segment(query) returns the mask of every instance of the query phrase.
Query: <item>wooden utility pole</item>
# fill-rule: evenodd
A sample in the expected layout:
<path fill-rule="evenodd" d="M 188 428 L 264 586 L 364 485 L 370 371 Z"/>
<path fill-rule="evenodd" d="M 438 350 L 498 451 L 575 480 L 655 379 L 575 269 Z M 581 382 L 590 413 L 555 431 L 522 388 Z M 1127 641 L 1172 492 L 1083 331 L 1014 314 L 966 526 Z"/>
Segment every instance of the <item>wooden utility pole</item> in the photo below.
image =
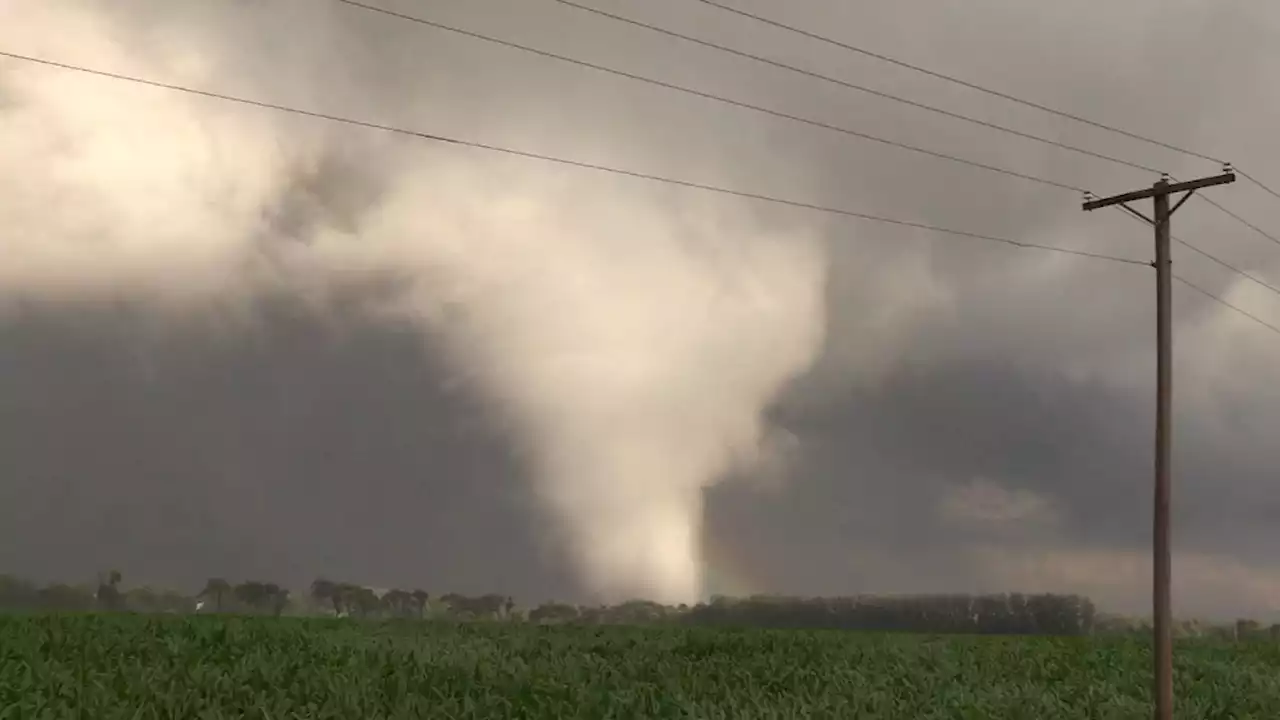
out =
<path fill-rule="evenodd" d="M 1083 209 L 1089 211 L 1115 205 L 1152 225 L 1155 231 L 1155 259 L 1157 294 L 1157 400 L 1153 534 L 1153 639 L 1155 720 L 1172 720 L 1173 693 L 1172 674 L 1171 544 L 1170 539 L 1171 474 L 1172 333 L 1171 215 L 1198 189 L 1234 182 L 1236 177 L 1230 165 L 1225 165 L 1222 174 L 1186 182 L 1171 183 L 1167 174 L 1150 188 L 1096 200 L 1091 193 L 1086 193 Z M 1154 213 L 1150 219 L 1127 203 L 1152 197 Z M 1185 193 L 1171 209 L 1168 196 L 1178 192 Z"/>

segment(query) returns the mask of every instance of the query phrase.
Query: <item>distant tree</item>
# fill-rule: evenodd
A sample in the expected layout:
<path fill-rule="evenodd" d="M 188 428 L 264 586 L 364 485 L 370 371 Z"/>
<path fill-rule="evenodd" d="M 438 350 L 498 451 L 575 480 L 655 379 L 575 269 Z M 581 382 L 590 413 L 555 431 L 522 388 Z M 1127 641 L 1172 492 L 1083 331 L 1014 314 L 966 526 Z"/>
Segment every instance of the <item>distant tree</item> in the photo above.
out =
<path fill-rule="evenodd" d="M 312 584 L 310 588 L 310 595 L 315 602 L 322 605 L 328 605 L 332 606 L 335 614 L 342 615 L 342 605 L 339 590 L 339 584 L 324 578 L 318 578 Z"/>
<path fill-rule="evenodd" d="M 130 589 L 123 594 L 123 607 L 131 612 L 140 613 L 164 613 L 171 614 L 193 612 L 195 605 L 194 599 L 170 590 L 159 590 L 146 586 Z"/>
<path fill-rule="evenodd" d="M 274 583 L 257 581 L 247 581 L 236 586 L 233 590 L 233 595 L 245 608 L 254 612 L 267 613 L 279 616 L 287 606 L 288 602 L 289 592 Z"/>
<path fill-rule="evenodd" d="M 38 590 L 34 584 L 12 576 L 0 575 L 0 610 L 31 610 L 37 608 L 39 596 Z"/>
<path fill-rule="evenodd" d="M 587 624 L 601 624 L 607 621 L 609 608 L 605 606 L 584 607 L 577 608 L 577 613 L 576 622 Z"/>
<path fill-rule="evenodd" d="M 224 605 L 225 599 L 232 595 L 232 586 L 226 579 L 218 577 L 207 579 L 206 585 L 197 597 L 201 599 L 207 599 L 213 601 L 215 612 L 222 612 Z"/>
<path fill-rule="evenodd" d="M 426 606 L 429 599 L 429 594 L 425 591 L 419 589 L 413 591 L 411 595 L 415 604 L 416 612 L 416 616 L 420 618 L 425 614 Z"/>
<path fill-rule="evenodd" d="M 159 612 L 161 608 L 161 596 L 150 587 L 143 586 L 136 588 L 132 588 L 124 593 L 122 602 L 123 608 L 135 613 L 152 613 Z"/>
<path fill-rule="evenodd" d="M 259 581 L 247 581 L 234 586 L 232 593 L 233 597 L 246 609 L 252 611 L 262 611 L 270 606 L 271 596 L 270 589 L 266 584 Z"/>
<path fill-rule="evenodd" d="M 578 618 L 579 612 L 575 606 L 562 603 L 551 602 L 540 605 L 528 612 L 528 619 L 533 622 L 549 622 L 553 623 L 573 621 Z"/>
<path fill-rule="evenodd" d="M 384 594 L 380 600 L 380 607 L 383 613 L 391 617 L 412 618 L 422 618 L 425 608 L 426 602 L 429 596 L 425 591 L 417 590 L 411 592 L 400 589 L 393 589 Z"/>
<path fill-rule="evenodd" d="M 1262 628 L 1259 622 L 1247 619 L 1238 619 L 1235 624 L 1235 635 L 1237 639 L 1244 640 L 1253 637 L 1261 632 Z"/>
<path fill-rule="evenodd" d="M 348 613 L 361 618 L 367 618 L 376 615 L 380 607 L 380 599 L 372 589 L 366 587 L 351 585 L 344 585 L 343 599 Z"/>
<path fill-rule="evenodd" d="M 283 614 L 288 605 L 289 601 L 290 591 L 281 587 L 274 583 L 265 583 L 262 587 L 262 596 L 259 605 L 259 609 L 270 611 L 273 616 L 278 617 Z"/>
<path fill-rule="evenodd" d="M 642 624 L 655 622 L 664 618 L 667 614 L 667 608 L 659 603 L 645 600 L 632 600 L 610 608 L 608 614 L 608 621 L 626 624 Z"/>
<path fill-rule="evenodd" d="M 477 597 L 471 597 L 451 593 L 440 598 L 450 610 L 450 614 L 460 618 L 481 619 L 494 619 L 501 616 L 505 608 L 514 608 L 514 603 L 509 597 L 496 594 L 488 594 Z"/>
<path fill-rule="evenodd" d="M 1003 596 L 995 595 L 984 595 L 976 598 L 974 604 L 975 611 L 977 618 L 978 632 L 986 634 L 998 634 L 1007 632 L 1007 605 Z"/>
<path fill-rule="evenodd" d="M 474 598 L 471 607 L 471 611 L 475 617 L 491 619 L 502 617 L 505 610 L 515 607 L 511 597 L 495 594 L 487 594 L 478 598 Z"/>
<path fill-rule="evenodd" d="M 384 594 L 380 599 L 380 606 L 383 613 L 391 617 L 408 617 L 414 612 L 415 600 L 409 592 L 398 589 L 392 589 Z"/>
<path fill-rule="evenodd" d="M 758 596 L 737 599 L 713 598 L 712 602 L 681 610 L 633 602 L 605 609 L 602 621 L 631 623 L 673 620 L 685 624 L 721 626 L 753 626 L 787 628 L 816 628 L 939 633 L 1028 633 L 1058 635 L 1081 635 L 1093 632 L 1097 614 L 1091 602 L 1080 596 L 1045 595 L 1027 596 L 1014 594 L 976 596 L 958 595 L 804 598 Z"/>
<path fill-rule="evenodd" d="M 95 597 L 98 608 L 103 610 L 114 611 L 123 609 L 123 599 L 118 587 L 123 578 L 119 570 L 111 570 L 100 577 Z"/>
<path fill-rule="evenodd" d="M 95 606 L 95 598 L 88 588 L 79 588 L 64 584 L 54 584 L 40 589 L 37 594 L 37 605 L 41 610 L 59 612 L 80 612 L 93 610 Z"/>
<path fill-rule="evenodd" d="M 334 605 L 338 615 L 355 616 L 365 616 L 370 604 L 369 595 L 372 595 L 372 591 L 358 585 L 343 582 L 336 585 L 334 591 Z M 373 596 L 373 604 L 376 605 L 377 596 Z"/>
<path fill-rule="evenodd" d="M 161 590 L 156 593 L 156 612 L 168 614 L 186 614 L 196 611 L 196 598 L 171 590 Z"/>
<path fill-rule="evenodd" d="M 467 599 L 462 595 L 455 593 L 448 593 L 440 597 L 440 601 L 443 605 L 446 612 L 452 616 L 459 616 L 461 615 Z"/>

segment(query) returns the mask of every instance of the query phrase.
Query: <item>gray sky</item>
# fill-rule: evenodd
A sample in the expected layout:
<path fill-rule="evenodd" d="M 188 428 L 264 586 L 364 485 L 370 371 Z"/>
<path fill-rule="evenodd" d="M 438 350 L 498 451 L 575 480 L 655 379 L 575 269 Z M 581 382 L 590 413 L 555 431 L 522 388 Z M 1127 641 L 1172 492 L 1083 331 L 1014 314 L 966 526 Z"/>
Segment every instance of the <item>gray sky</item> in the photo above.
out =
<path fill-rule="evenodd" d="M 115 566 L 132 582 L 191 587 L 214 575 L 305 584 L 316 575 L 447 592 L 506 591 L 528 600 L 584 597 L 582 565 L 549 528 L 543 475 L 596 448 L 589 430 L 614 406 L 588 402 L 603 386 L 568 379 L 565 404 L 542 350 L 645 355 L 646 383 L 607 397 L 660 418 L 686 418 L 691 463 L 730 477 L 706 491 L 704 538 L 714 578 L 728 590 L 806 594 L 1013 589 L 1082 592 L 1119 611 L 1147 608 L 1154 361 L 1154 283 L 1150 271 L 702 194 L 188 98 L 3 60 L 0 68 L 1 176 L 18 193 L 0 204 L 0 256 L 0 571 L 72 581 Z M 0 49 L 485 142 L 977 232 L 1143 259 L 1150 255 L 1149 231 L 1116 212 L 1081 213 L 1079 196 L 551 61 L 331 2 L 16 1 L 0 9 Z M 1115 6 L 989 0 L 917 4 L 736 1 L 734 5 L 1055 107 L 1230 160 L 1261 179 L 1280 183 L 1268 121 L 1280 109 L 1268 83 L 1280 61 L 1280 11 L 1262 3 L 1138 0 Z M 1280 393 L 1266 371 L 1280 358 L 1280 337 L 1180 286 L 1176 288 L 1175 602 L 1180 614 L 1280 614 L 1275 446 L 1265 428 L 1280 420 Z M 376 5 L 1110 195 L 1156 178 L 666 39 L 545 0 L 372 1 Z M 590 0 L 598 7 L 946 108 L 1190 176 L 1219 168 L 753 24 L 691 0 Z M 1196 200 L 1178 213 L 1175 234 L 1267 279 L 1280 275 L 1280 249 Z M 1178 273 L 1278 324 L 1280 299 L 1180 248 Z M 659 474 L 693 472 L 655 459 L 674 439 L 619 419 L 597 468 L 637 462 Z M 768 418 L 766 437 L 794 436 L 791 451 L 767 472 L 721 460 L 712 447 L 753 445 L 755 406 Z M 1263 227 L 1280 229 L 1276 199 L 1244 182 L 1209 193 Z M 705 324 L 650 336 L 690 314 Z M 691 306 L 704 290 L 724 302 Z"/>

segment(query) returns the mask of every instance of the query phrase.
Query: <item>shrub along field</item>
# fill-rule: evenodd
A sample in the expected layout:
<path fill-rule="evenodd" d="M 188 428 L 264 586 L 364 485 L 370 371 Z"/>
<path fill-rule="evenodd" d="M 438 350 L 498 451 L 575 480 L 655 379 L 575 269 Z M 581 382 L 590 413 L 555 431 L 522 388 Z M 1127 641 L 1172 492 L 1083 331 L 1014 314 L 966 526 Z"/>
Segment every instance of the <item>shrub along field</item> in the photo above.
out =
<path fill-rule="evenodd" d="M 454 623 L 297 618 L 102 615 L 0 616 L 0 720 L 200 718 L 332 718 L 338 720 L 394 718 L 529 718 L 603 720 L 611 718 L 951 718 L 1040 720 L 1149 717 L 1149 654 L 1144 639 L 1120 636 L 1064 638 L 894 635 L 831 631 L 740 630 L 711 628 Z M 1280 711 L 1280 644 L 1265 640 L 1239 642 L 1199 639 L 1177 645 L 1178 718 L 1275 719 Z"/>

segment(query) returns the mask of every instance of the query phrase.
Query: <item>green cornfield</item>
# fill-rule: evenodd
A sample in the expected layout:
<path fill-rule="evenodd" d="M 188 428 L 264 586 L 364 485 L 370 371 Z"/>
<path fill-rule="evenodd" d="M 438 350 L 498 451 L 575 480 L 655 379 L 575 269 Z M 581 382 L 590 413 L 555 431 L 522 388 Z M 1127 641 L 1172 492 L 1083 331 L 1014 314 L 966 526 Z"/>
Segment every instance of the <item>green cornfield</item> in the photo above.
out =
<path fill-rule="evenodd" d="M 1150 655 L 1145 640 L 1134 638 L 939 637 L 850 633 L 657 627 L 549 626 L 502 622 L 465 624 L 288 618 L 86 615 L 0 617 L 0 720 L 206 718 L 378 720 L 384 718 L 527 718 L 603 720 L 613 718 L 847 718 L 1076 720 L 1086 718 L 1149 718 Z M 1190 640 L 1177 645 L 1177 717 L 1273 720 L 1280 716 L 1280 643 Z"/>

